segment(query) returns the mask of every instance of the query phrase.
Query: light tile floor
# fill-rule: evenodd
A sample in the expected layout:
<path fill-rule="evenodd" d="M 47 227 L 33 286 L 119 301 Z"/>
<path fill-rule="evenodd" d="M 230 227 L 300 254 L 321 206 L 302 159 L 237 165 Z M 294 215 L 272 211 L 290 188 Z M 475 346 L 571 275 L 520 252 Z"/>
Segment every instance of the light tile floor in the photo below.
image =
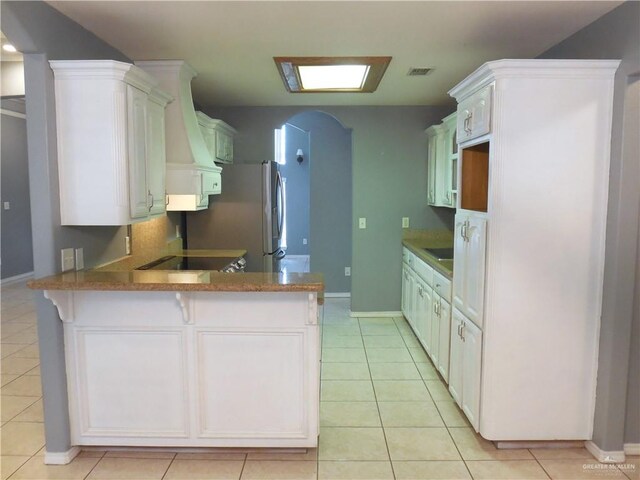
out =
<path fill-rule="evenodd" d="M 48 479 L 236 479 L 295 479 L 377 480 L 390 479 L 442 480 L 465 479 L 567 479 L 640 478 L 640 457 L 630 457 L 626 469 L 598 464 L 585 449 L 531 450 L 498 450 L 475 433 L 453 401 L 431 363 L 423 354 L 409 326 L 403 319 L 371 318 L 349 318 L 348 299 L 329 299 L 324 309 L 320 447 L 305 453 L 242 452 L 174 453 L 161 452 L 83 451 L 71 464 L 64 466 L 44 466 L 43 461 L 44 434 L 35 315 L 32 293 L 22 285 L 2 289 L 1 346 L 1 479 Z"/>

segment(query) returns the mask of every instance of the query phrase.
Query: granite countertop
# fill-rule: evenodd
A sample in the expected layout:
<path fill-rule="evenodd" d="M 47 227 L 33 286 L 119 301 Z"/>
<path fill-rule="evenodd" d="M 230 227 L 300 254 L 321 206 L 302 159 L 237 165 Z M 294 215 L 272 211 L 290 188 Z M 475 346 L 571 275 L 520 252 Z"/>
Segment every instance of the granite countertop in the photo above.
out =
<path fill-rule="evenodd" d="M 453 234 L 447 230 L 439 231 L 430 231 L 408 230 L 403 237 L 402 244 L 418 257 L 447 278 L 453 279 L 453 260 L 439 260 L 434 256 L 424 250 L 424 248 L 451 248 L 453 245 Z"/>
<path fill-rule="evenodd" d="M 102 271 L 90 270 L 68 272 L 30 281 L 27 287 L 38 290 L 88 290 L 111 291 L 200 291 L 223 292 L 324 292 L 324 286 L 322 274 L 302 273 L 272 274 L 268 273 L 229 273 L 209 271 Z"/>
<path fill-rule="evenodd" d="M 201 291 L 224 292 L 324 292 L 323 276 L 319 274 L 305 273 L 229 273 L 209 271 L 134 270 L 139 266 L 143 265 L 163 255 L 165 251 L 145 254 L 128 256 L 92 270 L 68 272 L 30 281 L 26 284 L 30 289 L 43 290 L 89 290 L 112 291 Z M 169 254 L 186 256 L 239 257 L 246 254 L 246 250 L 174 250 Z"/>

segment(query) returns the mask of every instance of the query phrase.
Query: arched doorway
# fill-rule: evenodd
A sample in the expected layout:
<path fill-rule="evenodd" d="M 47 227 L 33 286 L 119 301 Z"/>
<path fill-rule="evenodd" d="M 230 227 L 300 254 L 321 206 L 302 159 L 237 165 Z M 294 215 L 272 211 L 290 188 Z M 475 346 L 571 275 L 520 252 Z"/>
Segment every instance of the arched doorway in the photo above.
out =
<path fill-rule="evenodd" d="M 320 111 L 305 111 L 289 118 L 283 126 L 284 134 L 280 154 L 283 158 L 281 172 L 286 181 L 286 243 L 289 271 L 298 271 L 308 265 L 311 271 L 323 273 L 325 282 L 325 290 L 328 295 L 349 296 L 351 290 L 350 271 L 351 267 L 352 181 L 352 160 L 351 129 L 346 128 L 333 116 Z M 298 150 L 302 150 L 302 162 L 298 162 Z"/>

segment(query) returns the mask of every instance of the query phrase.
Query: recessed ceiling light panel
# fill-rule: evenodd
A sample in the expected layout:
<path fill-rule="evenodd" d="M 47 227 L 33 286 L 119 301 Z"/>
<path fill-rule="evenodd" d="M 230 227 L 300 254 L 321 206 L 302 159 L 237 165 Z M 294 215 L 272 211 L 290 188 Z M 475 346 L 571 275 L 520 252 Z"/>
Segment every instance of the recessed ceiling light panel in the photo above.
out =
<path fill-rule="evenodd" d="M 375 91 L 392 57 L 274 57 L 275 61 L 284 83 L 288 91 L 294 93 L 346 92 L 353 93 Z"/>

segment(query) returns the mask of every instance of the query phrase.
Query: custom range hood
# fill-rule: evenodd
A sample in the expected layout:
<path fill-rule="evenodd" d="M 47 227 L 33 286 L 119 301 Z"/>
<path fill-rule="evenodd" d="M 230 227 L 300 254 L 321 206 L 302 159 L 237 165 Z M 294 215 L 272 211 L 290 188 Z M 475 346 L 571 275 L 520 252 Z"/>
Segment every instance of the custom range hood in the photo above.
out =
<path fill-rule="evenodd" d="M 180 60 L 162 61 L 135 61 L 136 65 L 158 80 L 161 88 L 172 95 L 175 100 L 167 107 L 165 117 L 166 147 L 166 163 L 167 211 L 201 210 L 208 207 L 208 195 L 221 193 L 221 167 L 216 166 L 213 157 L 208 149 L 198 123 L 191 93 L 191 81 L 198 73 L 185 62 Z"/>

